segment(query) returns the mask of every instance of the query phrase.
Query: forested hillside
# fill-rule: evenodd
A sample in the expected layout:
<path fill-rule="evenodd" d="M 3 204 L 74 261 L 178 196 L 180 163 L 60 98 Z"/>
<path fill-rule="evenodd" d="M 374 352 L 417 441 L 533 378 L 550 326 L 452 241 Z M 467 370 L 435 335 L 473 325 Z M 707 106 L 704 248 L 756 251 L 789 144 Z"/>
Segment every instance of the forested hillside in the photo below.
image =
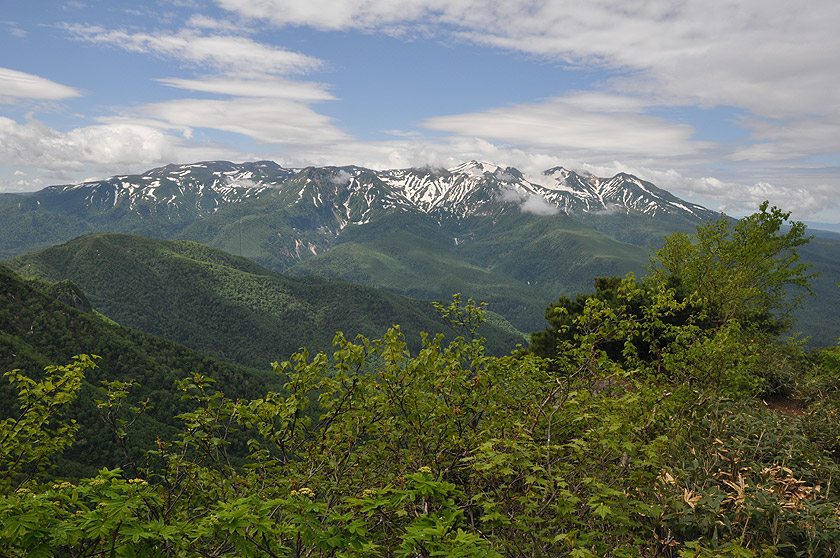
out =
<path fill-rule="evenodd" d="M 432 304 L 335 279 L 328 280 L 315 277 L 289 277 L 269 271 L 248 260 L 197 243 L 166 241 L 131 235 L 96 234 L 85 236 L 59 246 L 10 260 L 9 265 L 24 275 L 53 281 L 70 280 L 84 291 L 94 308 L 121 324 L 178 342 L 216 358 L 267 371 L 271 362 L 286 358 L 305 345 L 313 351 L 329 350 L 336 331 L 342 331 L 350 339 L 359 334 L 373 335 L 399 323 L 406 333 L 413 349 L 419 348 L 421 330 L 433 334 L 448 331 L 448 327 L 437 315 Z M 501 319 L 481 330 L 488 339 L 488 348 L 497 354 L 507 353 L 524 338 Z"/>
<path fill-rule="evenodd" d="M 491 220 L 477 218 L 442 224 L 436 223 L 426 216 L 389 215 L 359 227 L 345 230 L 330 250 L 303 260 L 289 269 L 290 273 L 342 277 L 354 282 L 377 286 L 418 298 L 440 299 L 442 293 L 462 292 L 490 304 L 490 308 L 504 316 L 520 329 L 530 331 L 541 326 L 541 315 L 546 303 L 561 293 L 582 291 L 591 287 L 595 275 L 624 275 L 631 272 L 642 274 L 648 255 L 647 249 L 619 242 L 563 214 L 538 217 L 517 212 L 504 213 Z"/>
<path fill-rule="evenodd" d="M 812 270 L 797 259 L 808 240 L 800 223 L 783 229 L 789 215 L 767 206 L 737 223 L 722 220 L 705 223 L 693 234 L 672 234 L 654 256 L 650 277 L 599 279 L 596 292 L 550 305 L 544 343 L 504 357 L 487 356 L 480 330 L 482 306 L 457 300 L 436 310 L 462 335 L 454 339 L 426 336 L 419 352 L 409 351 L 403 333 L 393 328 L 377 339 L 337 337 L 331 354 L 300 353 L 274 367 L 287 383 L 255 397 L 232 397 L 195 373 L 176 385 L 191 410 L 176 417 L 182 429 L 149 445 L 143 460 L 128 468 L 119 461 L 89 477 L 39 470 L 78 436 L 71 421 L 83 375 L 92 373 L 88 359 L 67 360 L 35 380 L 36 371 L 8 374 L 19 403 L 0 421 L 0 552 L 6 555 L 139 556 L 572 556 L 729 557 L 840 556 L 840 495 L 833 485 L 840 474 L 840 349 L 809 353 L 781 339 L 797 298 L 812 278 Z M 146 415 L 134 387 L 102 394 L 115 438 L 132 435 L 134 417 Z"/>
<path fill-rule="evenodd" d="M 104 425 L 94 400 L 103 398 L 101 380 L 136 382 L 134 392 L 144 400 L 148 398 L 149 410 L 136 425 L 132 433 L 130 446 L 134 452 L 140 447 L 148 448 L 158 436 L 167 437 L 174 434 L 179 423 L 172 417 L 185 409 L 175 389 L 175 381 L 195 372 L 216 380 L 216 387 L 232 397 L 256 397 L 271 386 L 279 388 L 279 378 L 216 361 L 178 344 L 117 325 L 97 315 L 71 307 L 57 299 L 55 294 L 69 303 L 66 292 L 75 290 L 67 283 L 57 286 L 27 283 L 6 266 L 0 267 L 0 367 L 4 371 L 20 369 L 33 374 L 52 364 L 69 362 L 72 356 L 82 354 L 98 355 L 97 367 L 87 373 L 77 398 L 69 410 L 79 426 L 75 444 L 61 457 L 62 471 L 92 473 L 102 466 L 125 466 L 125 459 L 121 447 Z M 16 393 L 5 380 L 0 387 L 0 407 L 6 417 L 14 405 Z"/>

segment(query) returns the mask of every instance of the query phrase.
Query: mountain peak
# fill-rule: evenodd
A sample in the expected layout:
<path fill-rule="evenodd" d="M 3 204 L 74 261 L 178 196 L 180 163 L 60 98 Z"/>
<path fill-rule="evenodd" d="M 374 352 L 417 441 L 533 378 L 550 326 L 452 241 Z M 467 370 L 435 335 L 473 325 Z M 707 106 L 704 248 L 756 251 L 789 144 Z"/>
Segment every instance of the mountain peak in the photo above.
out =
<path fill-rule="evenodd" d="M 490 163 L 471 160 L 448 170 L 452 173 L 468 174 L 473 176 L 480 177 L 487 173 L 493 174 L 500 170 L 499 166 Z"/>

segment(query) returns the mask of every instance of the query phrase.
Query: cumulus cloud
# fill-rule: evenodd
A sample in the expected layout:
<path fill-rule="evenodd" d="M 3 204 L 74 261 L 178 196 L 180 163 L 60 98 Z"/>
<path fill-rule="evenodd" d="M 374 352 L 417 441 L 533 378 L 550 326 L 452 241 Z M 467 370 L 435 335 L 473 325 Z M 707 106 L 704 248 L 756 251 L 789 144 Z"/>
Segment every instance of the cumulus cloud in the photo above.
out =
<path fill-rule="evenodd" d="M 22 125 L 9 118 L 0 117 L 0 142 L 4 147 L 0 155 L 6 161 L 25 166 L 39 166 L 53 170 L 64 169 L 82 169 L 87 163 L 118 164 L 129 164 L 139 160 L 151 163 L 164 162 L 170 143 L 163 133 L 151 129 L 137 126 L 92 126 L 77 128 L 65 133 L 51 128 L 38 121 L 30 121 Z"/>
<path fill-rule="evenodd" d="M 535 196 L 530 197 L 521 204 L 520 208 L 523 213 L 532 213 L 532 214 L 544 216 L 557 214 L 559 210 L 557 207 L 549 203 L 546 199 L 541 196 Z"/>
<path fill-rule="evenodd" d="M 505 202 L 518 204 L 521 212 L 544 216 L 557 214 L 560 210 L 555 206 L 546 200 L 543 196 L 531 194 L 511 187 L 501 189 L 498 199 Z"/>
<path fill-rule="evenodd" d="M 0 103 L 10 103 L 18 99 L 57 100 L 79 96 L 80 92 L 74 88 L 57 83 L 42 77 L 6 68 L 0 67 Z"/>
<path fill-rule="evenodd" d="M 147 170 L 151 166 L 178 161 L 189 161 L 196 156 L 184 142 L 183 138 L 152 127 L 135 124 L 117 124 L 84 126 L 64 132 L 52 128 L 36 120 L 31 120 L 21 124 L 9 118 L 0 117 L 0 160 L 18 167 L 35 167 L 48 171 L 50 176 L 64 180 L 70 179 L 75 173 L 94 169 L 111 173 Z M 214 154 L 231 157 L 234 151 L 204 146 L 211 148 L 202 150 L 203 155 Z"/>
<path fill-rule="evenodd" d="M 349 183 L 352 178 L 352 175 L 346 171 L 342 169 L 340 170 L 334 175 L 330 177 L 330 182 L 338 186 L 345 186 Z"/>

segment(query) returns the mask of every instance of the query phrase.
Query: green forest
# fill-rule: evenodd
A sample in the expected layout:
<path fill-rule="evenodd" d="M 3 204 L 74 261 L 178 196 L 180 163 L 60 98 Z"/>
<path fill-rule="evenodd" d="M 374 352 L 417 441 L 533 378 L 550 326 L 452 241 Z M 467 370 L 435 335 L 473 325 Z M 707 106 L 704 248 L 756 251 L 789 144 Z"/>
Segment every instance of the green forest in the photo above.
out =
<path fill-rule="evenodd" d="M 412 340 L 396 325 L 375 338 L 330 332 L 332 349 L 320 352 L 301 350 L 274 365 L 272 377 L 211 360 L 185 348 L 134 333 L 89 312 L 89 301 L 73 284 L 24 282 L 8 274 L 8 299 L 21 302 L 0 312 L 5 340 L 18 356 L 5 376 L 0 423 L 0 552 L 3 556 L 142 557 L 172 556 L 619 557 L 840 556 L 840 432 L 840 347 L 807 351 L 803 340 L 788 337 L 793 315 L 815 277 L 798 255 L 809 241 L 804 226 L 767 203 L 739 222 L 723 218 L 702 223 L 693 234 L 674 232 L 653 255 L 646 275 L 595 278 L 595 291 L 573 298 L 561 297 L 546 308 L 547 327 L 501 357 L 486 348 L 484 304 L 457 295 L 434 306 L 450 333 L 423 334 Z M 95 421 L 103 439 L 91 445 L 86 429 Z M 130 374 L 107 360 L 131 359 Z"/>

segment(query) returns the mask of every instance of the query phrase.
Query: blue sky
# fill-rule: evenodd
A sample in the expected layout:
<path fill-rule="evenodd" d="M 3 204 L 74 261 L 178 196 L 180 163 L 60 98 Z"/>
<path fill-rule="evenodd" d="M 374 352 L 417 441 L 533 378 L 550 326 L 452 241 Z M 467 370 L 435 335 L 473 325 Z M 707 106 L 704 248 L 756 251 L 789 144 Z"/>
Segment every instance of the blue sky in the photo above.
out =
<path fill-rule="evenodd" d="M 764 198 L 806 220 L 840 223 L 840 34 L 840 4 L 834 0 L 809 0 L 795 5 L 777 0 L 604 0 L 414 0 L 149 0 L 141 1 L 6 1 L 0 17 L 0 192 L 32 191 L 48 185 L 143 171 L 160 165 L 214 159 L 243 160 L 270 159 L 287 166 L 355 164 L 379 169 L 426 165 L 450 168 L 470 158 L 517 167 L 529 176 L 558 165 L 607 177 L 622 171 L 636 174 L 687 199 L 735 215 L 752 212 Z"/>

